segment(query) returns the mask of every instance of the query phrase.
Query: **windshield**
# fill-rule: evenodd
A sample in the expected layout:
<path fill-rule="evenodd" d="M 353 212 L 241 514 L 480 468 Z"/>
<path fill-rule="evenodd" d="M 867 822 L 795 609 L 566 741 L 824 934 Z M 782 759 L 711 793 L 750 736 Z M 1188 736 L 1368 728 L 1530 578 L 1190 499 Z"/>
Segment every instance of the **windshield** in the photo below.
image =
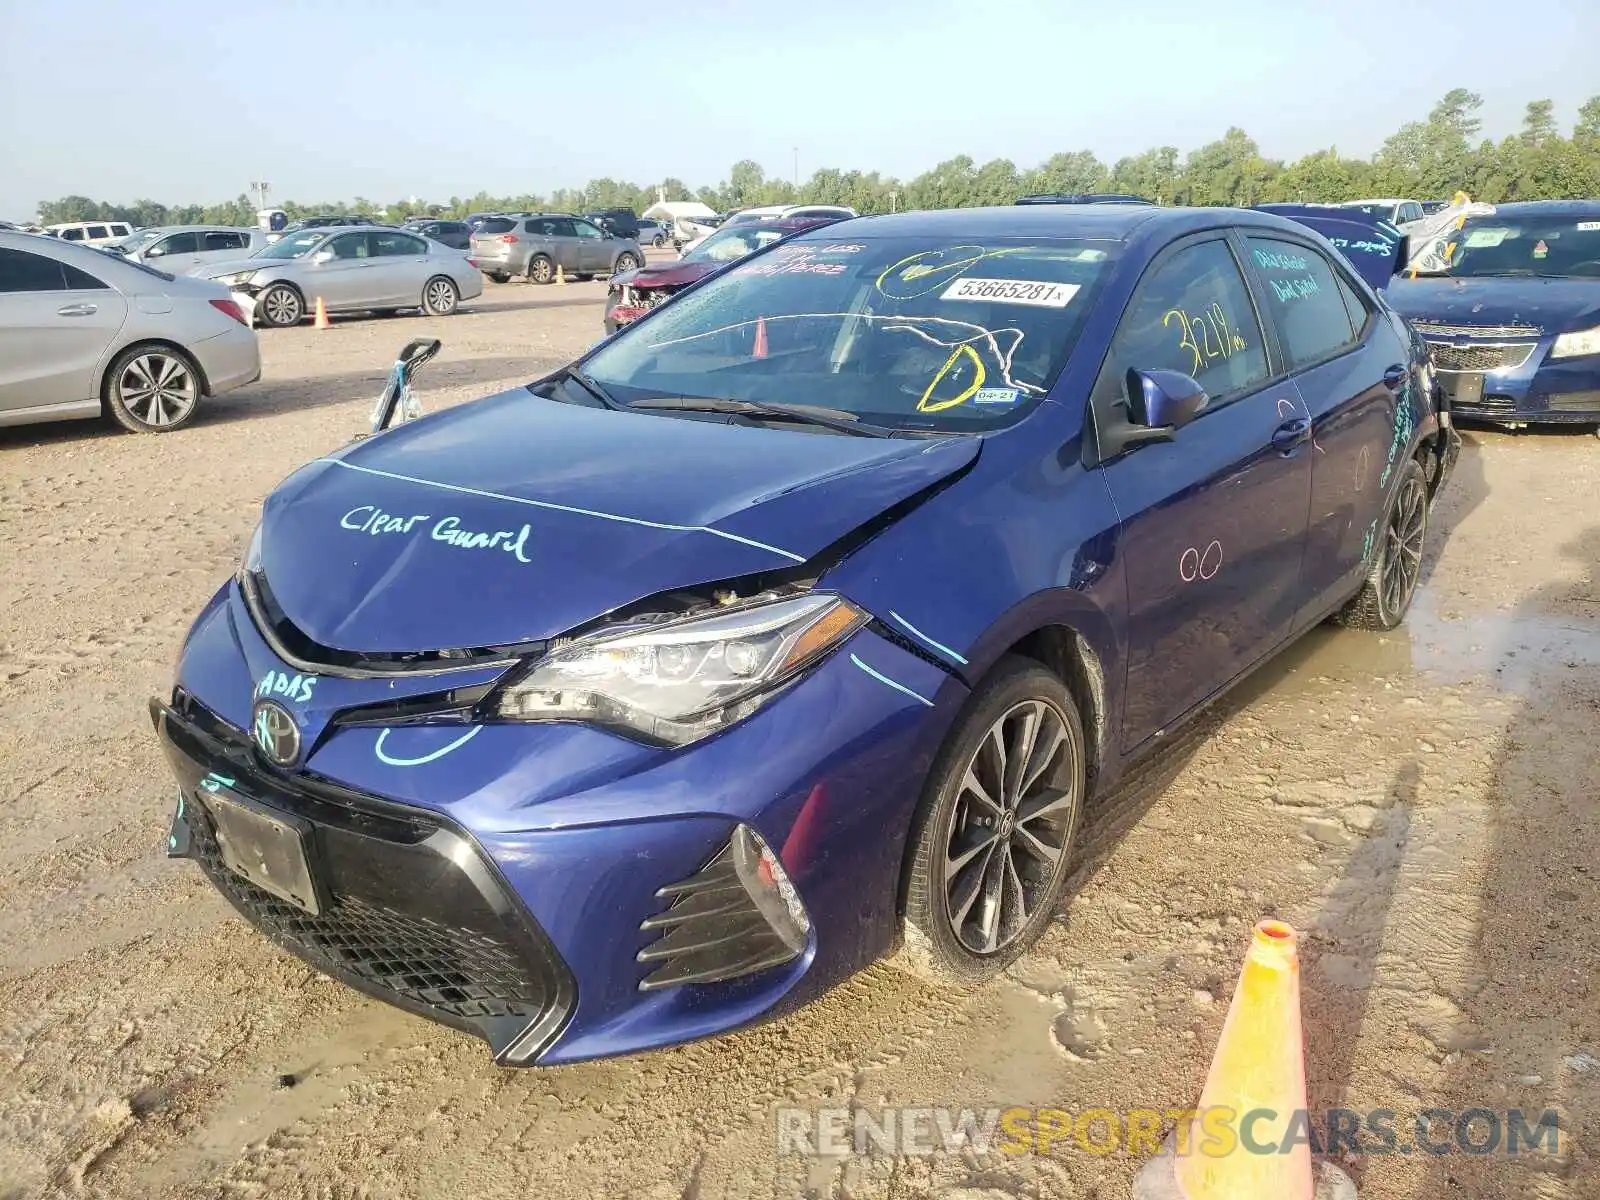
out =
<path fill-rule="evenodd" d="M 329 234 L 324 230 L 316 229 L 287 234 L 274 243 L 268 245 L 251 256 L 266 259 L 293 259 L 303 256 L 327 238 Z"/>
<path fill-rule="evenodd" d="M 1398 205 L 1389 203 L 1350 202 L 1341 207 L 1355 210 L 1391 223 L 1396 220 L 1398 212 Z"/>
<path fill-rule="evenodd" d="M 690 396 L 820 406 L 855 414 L 862 422 L 911 430 L 965 433 L 1009 424 L 1044 396 L 1070 354 L 1119 245 L 1108 241 L 950 243 L 918 238 L 831 240 L 819 238 L 784 244 L 731 268 L 603 345 L 585 364 L 586 372 L 626 402 L 657 396 Z"/>
<path fill-rule="evenodd" d="M 1557 278 L 1570 277 L 1600 279 L 1600 219 L 1580 220 L 1573 216 L 1511 221 L 1500 215 L 1469 218 L 1460 229 L 1444 234 L 1444 251 L 1449 264 L 1440 271 L 1425 273 L 1467 278 L 1509 276 Z"/>
<path fill-rule="evenodd" d="M 781 239 L 785 236 L 784 232 L 776 230 L 728 227 L 709 236 L 692 250 L 682 256 L 683 261 L 727 262 L 739 258 Z"/>
<path fill-rule="evenodd" d="M 164 235 L 162 230 L 152 229 L 138 232 L 114 244 L 119 252 L 125 254 L 136 252 L 149 246 L 159 239 Z"/>

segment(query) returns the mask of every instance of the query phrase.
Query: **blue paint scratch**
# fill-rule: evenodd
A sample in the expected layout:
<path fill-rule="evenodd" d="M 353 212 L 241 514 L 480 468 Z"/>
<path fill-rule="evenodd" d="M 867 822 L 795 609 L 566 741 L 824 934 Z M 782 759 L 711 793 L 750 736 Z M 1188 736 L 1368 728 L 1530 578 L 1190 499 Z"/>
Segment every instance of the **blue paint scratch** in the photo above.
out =
<path fill-rule="evenodd" d="M 397 758 L 384 752 L 384 743 L 392 730 L 386 727 L 379 734 L 374 747 L 375 753 L 379 760 L 389 765 L 405 767 L 421 765 L 434 761 L 463 745 L 483 730 L 484 726 L 474 726 L 465 734 L 431 753 L 416 758 Z"/>
<path fill-rule="evenodd" d="M 906 630 L 930 646 L 946 655 L 956 662 L 962 665 L 968 665 L 968 660 L 951 648 L 933 639 L 914 626 L 892 609 L 889 616 Z"/>
<path fill-rule="evenodd" d="M 873 669 L 852 652 L 851 660 L 857 667 L 875 679 L 929 707 L 933 707 L 933 702 L 907 687 Z"/>

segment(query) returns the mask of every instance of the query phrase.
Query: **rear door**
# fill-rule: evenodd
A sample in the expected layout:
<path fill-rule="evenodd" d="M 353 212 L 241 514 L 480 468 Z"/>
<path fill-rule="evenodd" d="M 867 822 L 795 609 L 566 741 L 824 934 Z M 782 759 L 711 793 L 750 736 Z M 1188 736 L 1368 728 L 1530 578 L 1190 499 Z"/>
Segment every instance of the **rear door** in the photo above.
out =
<path fill-rule="evenodd" d="M 216 231 L 205 231 L 200 234 L 200 247 L 195 256 L 198 263 L 207 263 L 248 257 L 251 251 L 251 236 L 245 231 L 220 230 Z"/>
<path fill-rule="evenodd" d="M 152 267 L 177 275 L 185 274 L 203 260 L 199 257 L 200 243 L 200 234 L 190 231 L 172 233 L 161 239 L 144 252 L 143 259 Z"/>
<path fill-rule="evenodd" d="M 375 255 L 375 266 L 372 272 L 376 302 L 380 306 L 407 307 L 419 305 L 423 286 L 431 272 L 426 241 L 408 233 L 396 230 L 369 234 Z"/>
<path fill-rule="evenodd" d="M 1295 623 L 1301 627 L 1317 620 L 1355 588 L 1362 572 L 1368 536 L 1384 504 L 1398 413 L 1411 411 L 1397 404 L 1398 390 L 1407 384 L 1408 351 L 1391 322 L 1343 268 L 1311 243 L 1289 235 L 1251 235 L 1244 239 L 1248 266 L 1277 339 L 1283 364 L 1293 375 L 1294 388 L 1312 423 L 1312 488 L 1305 569 L 1305 604 Z"/>
<path fill-rule="evenodd" d="M 1137 446 L 1102 467 L 1121 519 L 1130 618 L 1122 743 L 1131 748 L 1160 732 L 1285 641 L 1301 601 L 1301 570 L 1311 478 L 1309 431 L 1292 384 L 1279 370 L 1229 237 L 1218 232 L 1185 239 L 1164 250 L 1146 271 L 1119 325 L 1091 399 L 1099 422 L 1125 401 L 1125 374 L 1130 368 L 1175 370 L 1194 377 L 1211 397 L 1207 410 L 1169 442 Z"/>
<path fill-rule="evenodd" d="M 550 229 L 547 252 L 563 270 L 564 274 L 569 276 L 580 271 L 580 244 L 574 218 L 546 218 L 541 225 Z"/>
<path fill-rule="evenodd" d="M 98 396 L 99 370 L 107 349 L 125 321 L 128 306 L 121 294 L 87 271 L 31 251 L 0 247 L 0 416 L 17 410 L 91 400 Z"/>

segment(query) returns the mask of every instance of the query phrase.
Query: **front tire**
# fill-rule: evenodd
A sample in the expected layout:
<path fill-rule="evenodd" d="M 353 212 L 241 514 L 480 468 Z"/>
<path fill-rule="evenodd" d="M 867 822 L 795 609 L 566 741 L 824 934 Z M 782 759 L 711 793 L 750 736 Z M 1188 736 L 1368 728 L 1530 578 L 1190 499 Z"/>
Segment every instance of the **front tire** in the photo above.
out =
<path fill-rule="evenodd" d="M 1082 720 L 1061 679 L 1032 659 L 1011 656 L 1004 659 L 974 695 L 931 770 L 911 833 L 911 852 L 904 881 L 904 943 L 896 960 L 917 975 L 941 983 L 974 984 L 995 976 L 1037 942 L 1055 914 L 1066 881 L 1072 845 L 1082 811 L 1087 779 Z"/>
<path fill-rule="evenodd" d="M 106 409 L 116 422 L 126 430 L 143 433 L 171 432 L 187 424 L 193 417 L 202 394 L 199 369 L 187 354 L 168 346 L 134 346 L 120 353 L 107 371 L 103 391 Z"/>
<path fill-rule="evenodd" d="M 1367 578 L 1357 596 L 1337 615 L 1339 623 L 1350 628 L 1382 632 L 1399 626 L 1412 602 L 1418 585 L 1429 514 L 1429 501 L 1423 469 L 1415 460 L 1406 459 L 1388 511 L 1379 524 L 1376 547 Z"/>
<path fill-rule="evenodd" d="M 270 327 L 285 328 L 297 325 L 303 320 L 306 310 L 304 298 L 297 289 L 288 284 L 278 283 L 270 286 L 261 293 L 256 305 L 256 318 Z"/>
<path fill-rule="evenodd" d="M 437 316 L 448 316 L 455 312 L 459 303 L 459 291 L 452 280 L 444 276 L 436 276 L 425 284 L 422 293 L 422 308 L 425 313 Z"/>

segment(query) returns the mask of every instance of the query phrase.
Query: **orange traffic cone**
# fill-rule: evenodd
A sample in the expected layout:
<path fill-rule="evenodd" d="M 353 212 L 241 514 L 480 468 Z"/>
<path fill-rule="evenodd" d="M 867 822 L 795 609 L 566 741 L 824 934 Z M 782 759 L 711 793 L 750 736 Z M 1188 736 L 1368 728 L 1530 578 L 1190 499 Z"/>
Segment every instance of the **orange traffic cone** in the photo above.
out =
<path fill-rule="evenodd" d="M 1136 1200 L 1316 1200 L 1355 1196 L 1354 1187 L 1340 1169 L 1323 1163 L 1320 1182 L 1314 1176 L 1310 1151 L 1296 934 L 1287 924 L 1269 919 L 1257 924 L 1200 1099 L 1197 1113 L 1141 1172 L 1133 1187 Z M 1241 1129 L 1248 1116 L 1251 1128 Z"/>
<path fill-rule="evenodd" d="M 558 263 L 557 268 L 555 282 L 558 285 L 565 285 L 566 283 L 562 266 Z"/>
<path fill-rule="evenodd" d="M 763 316 L 758 316 L 754 337 L 754 343 L 752 353 L 753 358 L 763 358 L 767 356 L 768 350 L 767 332 Z"/>
<path fill-rule="evenodd" d="M 315 305 L 314 327 L 318 329 L 327 329 L 331 327 L 323 298 L 318 295 Z"/>

